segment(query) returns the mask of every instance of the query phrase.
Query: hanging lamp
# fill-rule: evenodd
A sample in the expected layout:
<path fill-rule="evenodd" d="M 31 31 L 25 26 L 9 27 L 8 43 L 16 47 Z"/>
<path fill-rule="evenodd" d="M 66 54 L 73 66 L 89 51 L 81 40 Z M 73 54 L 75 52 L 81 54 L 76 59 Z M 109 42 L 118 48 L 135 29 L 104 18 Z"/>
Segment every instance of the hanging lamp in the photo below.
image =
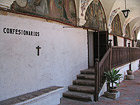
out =
<path fill-rule="evenodd" d="M 126 9 L 126 0 L 125 1 L 125 10 L 122 10 L 123 13 L 125 18 L 127 18 L 130 11 L 129 9 Z"/>

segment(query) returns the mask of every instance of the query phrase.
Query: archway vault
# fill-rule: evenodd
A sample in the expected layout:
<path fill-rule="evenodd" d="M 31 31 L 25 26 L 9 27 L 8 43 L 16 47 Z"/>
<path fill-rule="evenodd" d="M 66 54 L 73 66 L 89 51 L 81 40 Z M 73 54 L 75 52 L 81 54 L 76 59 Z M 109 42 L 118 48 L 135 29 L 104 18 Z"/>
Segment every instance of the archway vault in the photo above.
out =
<path fill-rule="evenodd" d="M 88 7 L 86 12 L 85 17 L 86 23 L 85 21 L 84 27 L 91 29 L 93 29 L 103 31 L 107 31 L 107 27 L 106 16 L 102 5 L 100 1 L 98 0 L 93 0 Z"/>
<path fill-rule="evenodd" d="M 132 31 L 136 31 L 134 29 L 134 27 L 139 27 L 139 24 L 134 24 L 140 20 L 139 16 L 140 17 L 139 13 L 140 15 L 140 6 L 139 8 L 140 2 L 136 0 L 127 0 L 127 9 L 130 9 L 130 12 L 128 18 L 120 17 L 122 25 L 123 37 L 126 33 L 125 34 L 126 30 L 126 26 L 128 25 L 129 22 L 131 33 L 135 33 Z M 114 4 L 112 4 L 112 8 L 109 14 L 105 14 L 110 16 L 106 19 L 108 19 L 108 28 L 110 34 L 112 27 L 111 29 L 111 25 L 112 21 L 117 14 L 122 14 L 121 10 L 122 12 L 123 8 L 124 10 L 125 8 L 124 0 L 115 0 Z M 100 0 L 102 1 L 104 0 Z M 136 21 L 133 21 L 134 20 Z"/>

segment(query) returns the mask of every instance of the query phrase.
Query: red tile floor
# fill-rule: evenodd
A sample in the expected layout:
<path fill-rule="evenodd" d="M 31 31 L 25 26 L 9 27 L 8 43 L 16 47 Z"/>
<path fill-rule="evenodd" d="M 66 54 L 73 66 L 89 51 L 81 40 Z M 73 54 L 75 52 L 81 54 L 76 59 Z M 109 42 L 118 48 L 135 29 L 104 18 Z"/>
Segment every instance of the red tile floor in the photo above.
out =
<path fill-rule="evenodd" d="M 60 105 L 140 105 L 140 70 L 139 70 L 134 73 L 135 77 L 135 79 L 133 80 L 125 80 L 121 83 L 119 88 L 117 89 L 120 91 L 121 95 L 118 99 L 115 100 L 103 97 L 100 97 L 98 102 L 87 103 L 83 102 L 70 100 L 64 99 L 63 98 Z"/>

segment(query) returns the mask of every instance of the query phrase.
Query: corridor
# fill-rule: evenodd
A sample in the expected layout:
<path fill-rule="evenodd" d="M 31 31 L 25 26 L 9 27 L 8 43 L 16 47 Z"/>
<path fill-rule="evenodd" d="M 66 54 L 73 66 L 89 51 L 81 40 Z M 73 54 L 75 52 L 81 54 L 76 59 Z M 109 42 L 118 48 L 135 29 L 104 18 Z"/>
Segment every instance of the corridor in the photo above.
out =
<path fill-rule="evenodd" d="M 121 95 L 118 99 L 115 100 L 103 97 L 101 97 L 99 98 L 99 102 L 89 103 L 82 103 L 78 101 L 74 101 L 65 99 L 62 99 L 61 104 L 62 105 L 140 105 L 140 70 L 139 70 L 134 73 L 135 77 L 135 79 L 133 80 L 125 80 L 121 83 L 119 88 L 117 89 L 120 91 Z"/>

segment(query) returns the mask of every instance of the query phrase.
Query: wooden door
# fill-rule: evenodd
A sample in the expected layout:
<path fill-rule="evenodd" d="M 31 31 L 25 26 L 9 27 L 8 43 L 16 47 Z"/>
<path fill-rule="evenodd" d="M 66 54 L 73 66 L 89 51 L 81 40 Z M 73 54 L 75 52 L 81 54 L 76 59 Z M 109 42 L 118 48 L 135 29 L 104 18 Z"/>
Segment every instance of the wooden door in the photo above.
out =
<path fill-rule="evenodd" d="M 124 37 L 124 47 L 128 46 L 126 44 L 127 41 Z"/>
<path fill-rule="evenodd" d="M 114 46 L 118 46 L 118 43 L 117 36 L 113 36 L 113 38 Z"/>
<path fill-rule="evenodd" d="M 106 31 L 101 31 L 103 32 L 94 32 L 94 56 L 95 60 L 97 57 L 100 61 L 102 59 L 108 48 L 108 35 Z"/>

